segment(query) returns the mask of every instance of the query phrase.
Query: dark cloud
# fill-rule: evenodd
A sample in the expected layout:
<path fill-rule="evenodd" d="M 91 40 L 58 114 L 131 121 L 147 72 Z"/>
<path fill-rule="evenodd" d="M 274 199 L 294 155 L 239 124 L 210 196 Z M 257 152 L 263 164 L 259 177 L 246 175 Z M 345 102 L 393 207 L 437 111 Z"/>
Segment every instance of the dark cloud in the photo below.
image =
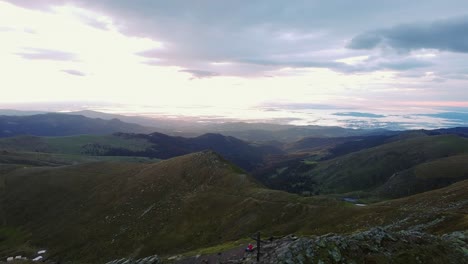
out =
<path fill-rule="evenodd" d="M 199 78 L 203 78 L 214 77 L 219 75 L 218 73 L 209 71 L 193 69 L 184 69 L 186 70 L 182 70 L 179 72 L 184 72 L 192 74 L 194 77 Z"/>
<path fill-rule="evenodd" d="M 350 68 L 347 64 L 339 62 L 329 61 L 291 61 L 279 61 L 264 59 L 245 59 L 239 61 L 242 63 L 259 65 L 270 66 L 290 67 L 297 68 L 329 68 L 340 69 L 344 70 Z"/>
<path fill-rule="evenodd" d="M 24 52 L 20 52 L 15 54 L 27 59 L 36 60 L 48 60 L 65 61 L 69 61 L 76 60 L 76 58 L 75 54 L 67 52 L 56 50 L 45 49 L 37 48 L 26 48 Z"/>
<path fill-rule="evenodd" d="M 335 71 L 347 73 L 368 72 L 383 70 L 390 70 L 403 71 L 412 69 L 428 67 L 433 64 L 430 62 L 412 58 L 394 59 L 378 58 L 372 57 L 360 63 L 354 64 L 347 64 L 342 62 L 332 61 L 278 61 L 258 59 L 252 59 L 242 60 L 243 63 L 268 66 L 288 67 L 295 68 L 327 68 Z"/>
<path fill-rule="evenodd" d="M 381 63 L 377 65 L 377 68 L 390 69 L 394 70 L 403 71 L 413 69 L 422 68 L 427 67 L 433 65 L 432 63 L 427 61 L 415 59 L 403 59 L 405 60 L 390 61 L 386 61 Z"/>
<path fill-rule="evenodd" d="M 404 24 L 391 28 L 371 31 L 355 36 L 347 46 L 352 49 L 373 49 L 380 45 L 402 50 L 433 49 L 444 51 L 450 51 L 455 52 L 468 53 L 468 16 L 440 20 L 428 23 L 408 24 Z"/>
<path fill-rule="evenodd" d="M 64 72 L 71 75 L 80 76 L 86 76 L 86 74 L 80 71 L 71 69 L 67 69 L 65 70 L 61 70 Z"/>

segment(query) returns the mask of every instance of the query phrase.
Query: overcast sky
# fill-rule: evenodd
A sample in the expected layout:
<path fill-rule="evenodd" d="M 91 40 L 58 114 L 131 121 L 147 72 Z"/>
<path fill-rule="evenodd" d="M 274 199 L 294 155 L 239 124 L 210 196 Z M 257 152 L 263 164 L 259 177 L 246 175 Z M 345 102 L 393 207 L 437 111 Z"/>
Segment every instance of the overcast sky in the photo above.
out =
<path fill-rule="evenodd" d="M 194 106 L 210 106 L 212 110 L 222 106 L 243 107 L 267 106 L 322 105 L 368 109 L 428 108 L 468 107 L 468 2 L 464 0 L 397 0 L 387 1 L 365 0 L 324 0 L 320 1 L 246 0 L 227 1 L 207 0 L 68 0 L 0 0 L 0 36 L 1 102 L 74 101 L 84 100 L 141 105 Z"/>

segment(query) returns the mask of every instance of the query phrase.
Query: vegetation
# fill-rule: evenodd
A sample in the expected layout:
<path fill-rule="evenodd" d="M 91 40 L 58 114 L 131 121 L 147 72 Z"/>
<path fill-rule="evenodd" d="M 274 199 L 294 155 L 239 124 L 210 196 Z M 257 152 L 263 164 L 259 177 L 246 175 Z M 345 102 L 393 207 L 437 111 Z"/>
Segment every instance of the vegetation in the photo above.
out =
<path fill-rule="evenodd" d="M 29 237 L 30 245 L 34 248 L 47 248 L 54 256 L 68 260 L 98 263 L 106 260 L 132 256 L 145 256 L 153 254 L 172 254 L 194 250 L 198 248 L 215 246 L 247 237 L 258 230 L 267 235 L 283 235 L 294 232 L 300 234 L 324 234 L 330 232 L 345 233 L 393 222 L 407 214 L 394 206 L 387 204 L 364 207 L 351 206 L 347 203 L 325 196 L 303 197 L 283 192 L 266 189 L 249 176 L 240 172 L 214 152 L 200 152 L 151 164 L 98 162 L 52 168 L 48 167 L 17 168 L 1 175 L 1 201 L 3 230 L 23 230 Z M 10 241 L 25 241 L 13 231 L 6 239 Z M 466 219 L 451 219 L 453 226 L 464 227 Z M 455 209 L 440 214 L 455 214 Z M 8 253 L 4 250 L 0 255 Z"/>
<path fill-rule="evenodd" d="M 100 135 L 118 132 L 149 133 L 154 131 L 154 128 L 146 127 L 134 124 L 122 122 L 118 119 L 107 120 L 95 118 L 90 118 L 80 115 L 76 115 L 52 113 L 27 116 L 0 116 L 0 127 L 3 127 L 0 131 L 0 137 L 8 137 L 20 135 L 53 136 L 60 136 L 86 134 L 96 134 Z"/>
<path fill-rule="evenodd" d="M 418 136 L 407 136 L 403 137 L 400 135 L 395 138 L 387 139 L 388 143 L 351 153 L 331 159 L 319 161 L 316 165 L 304 163 L 303 158 L 290 161 L 286 163 L 280 163 L 262 171 L 255 172 L 257 178 L 268 186 L 289 191 L 301 193 L 308 191 L 313 194 L 340 194 L 366 196 L 377 196 L 381 198 L 399 197 L 446 186 L 454 182 L 468 178 L 466 174 L 466 153 L 468 153 L 468 139 L 454 135 Z M 297 186 L 305 186 L 299 190 Z"/>
<path fill-rule="evenodd" d="M 225 158 L 246 170 L 252 170 L 257 167 L 262 165 L 268 156 L 282 154 L 281 150 L 275 147 L 252 144 L 232 137 L 228 137 L 218 134 L 207 134 L 193 138 L 174 137 L 159 133 L 145 134 L 136 134 L 116 133 L 112 135 L 87 135 L 56 137 L 47 137 L 23 136 L 0 139 L 0 149 L 28 152 L 40 152 L 79 155 L 102 156 L 128 156 L 165 159 L 204 150 L 210 149 L 218 152 Z"/>
<path fill-rule="evenodd" d="M 117 133 L 105 135 L 83 135 L 48 137 L 20 136 L 0 139 L 0 258 L 9 255 L 31 255 L 39 249 L 47 249 L 54 260 L 84 263 L 99 263 L 119 258 L 144 257 L 157 254 L 165 259 L 176 254 L 187 256 L 215 253 L 244 244 L 253 233 L 261 231 L 264 236 L 282 236 L 293 233 L 303 236 L 324 235 L 331 232 L 355 237 L 372 227 L 381 226 L 392 232 L 402 230 L 421 230 L 436 234 L 443 234 L 468 228 L 466 207 L 468 183 L 468 140 L 462 127 L 453 130 L 417 131 L 358 137 L 359 131 L 351 137 L 329 138 L 315 137 L 284 144 L 276 142 L 269 144 L 249 143 L 230 136 L 210 133 L 191 138 L 176 137 L 158 133 L 147 134 Z M 48 118 L 44 130 L 51 124 L 61 126 L 55 115 L 40 115 L 37 119 Z M 227 129 L 242 127 L 263 129 L 261 125 L 236 124 L 222 126 Z M 300 135 L 306 128 L 290 128 Z M 355 204 L 375 202 L 364 207 Z M 90 124 L 88 119 L 84 119 L 84 128 Z M 266 188 L 288 190 L 297 194 Z M 283 127 L 275 127 L 281 134 Z M 324 248 L 323 254 L 328 254 L 328 248 Z M 255 178 L 246 173 L 251 170 Z M 121 124 L 118 120 L 109 123 Z"/>

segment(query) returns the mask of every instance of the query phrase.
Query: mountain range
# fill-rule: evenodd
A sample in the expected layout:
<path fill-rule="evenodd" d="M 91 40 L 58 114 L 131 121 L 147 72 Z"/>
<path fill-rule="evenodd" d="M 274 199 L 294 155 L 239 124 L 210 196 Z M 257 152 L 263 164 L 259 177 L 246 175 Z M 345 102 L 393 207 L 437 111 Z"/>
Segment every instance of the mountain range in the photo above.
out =
<path fill-rule="evenodd" d="M 0 262 L 10 256 L 22 255 L 32 259 L 39 250 L 46 249 L 45 262 L 50 263 L 105 263 L 113 260 L 150 259 L 172 263 L 201 263 L 205 260 L 247 263 L 255 260 L 242 249 L 259 230 L 268 239 L 262 258 L 269 264 L 274 258 L 295 262 L 301 258 L 332 263 L 390 263 L 410 263 L 419 259 L 427 263 L 462 263 L 466 260 L 468 217 L 468 149 L 467 128 L 405 131 L 350 131 L 332 128 L 314 129 L 304 127 L 280 129 L 281 133 L 291 133 L 280 141 L 241 139 L 215 131 L 190 137 L 163 133 L 155 127 L 69 114 L 47 114 L 0 117 L 0 193 Z M 259 126 L 264 133 L 275 134 L 277 125 L 257 124 L 222 124 L 220 129 Z M 290 131 L 307 131 L 321 134 L 295 139 L 298 135 Z M 241 252 L 228 257 L 227 252 Z M 329 131 L 342 131 L 332 136 Z"/>

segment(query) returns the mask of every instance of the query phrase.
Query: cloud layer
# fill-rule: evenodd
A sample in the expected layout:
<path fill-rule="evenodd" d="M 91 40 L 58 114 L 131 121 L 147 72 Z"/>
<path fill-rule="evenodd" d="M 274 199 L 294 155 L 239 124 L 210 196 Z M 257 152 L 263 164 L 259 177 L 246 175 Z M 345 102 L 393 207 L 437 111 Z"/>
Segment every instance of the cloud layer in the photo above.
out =
<path fill-rule="evenodd" d="M 387 46 L 395 49 L 407 51 L 422 49 L 434 49 L 442 51 L 447 51 L 464 53 L 468 53 L 468 16 L 453 18 L 422 23 L 404 24 L 387 29 L 382 29 L 366 32 L 358 35 L 352 39 L 348 47 L 354 49 L 373 49 L 379 46 Z"/>
<path fill-rule="evenodd" d="M 23 87 L 11 90 L 24 91 L 4 97 L 10 100 L 22 100 L 21 94 L 30 94 L 31 98 L 49 98 L 47 92 L 66 97 L 70 94 L 119 101 L 128 101 L 181 105 L 193 103 L 211 105 L 231 104 L 253 106 L 271 102 L 294 105 L 345 105 L 349 106 L 370 105 L 381 107 L 430 107 L 468 102 L 466 90 L 468 79 L 468 41 L 466 31 L 468 27 L 468 5 L 465 0 L 405 0 L 383 1 L 367 0 L 351 1 L 331 0 L 327 1 L 301 0 L 286 2 L 281 0 L 237 1 L 202 0 L 198 1 L 173 0 L 169 1 L 137 0 L 35 0 L 0 0 L 0 31 L 2 66 L 6 65 L 19 76 L 29 76 L 24 79 L 11 75 L 3 81 L 2 86 Z M 41 93 L 23 92 L 36 83 L 49 90 Z"/>

